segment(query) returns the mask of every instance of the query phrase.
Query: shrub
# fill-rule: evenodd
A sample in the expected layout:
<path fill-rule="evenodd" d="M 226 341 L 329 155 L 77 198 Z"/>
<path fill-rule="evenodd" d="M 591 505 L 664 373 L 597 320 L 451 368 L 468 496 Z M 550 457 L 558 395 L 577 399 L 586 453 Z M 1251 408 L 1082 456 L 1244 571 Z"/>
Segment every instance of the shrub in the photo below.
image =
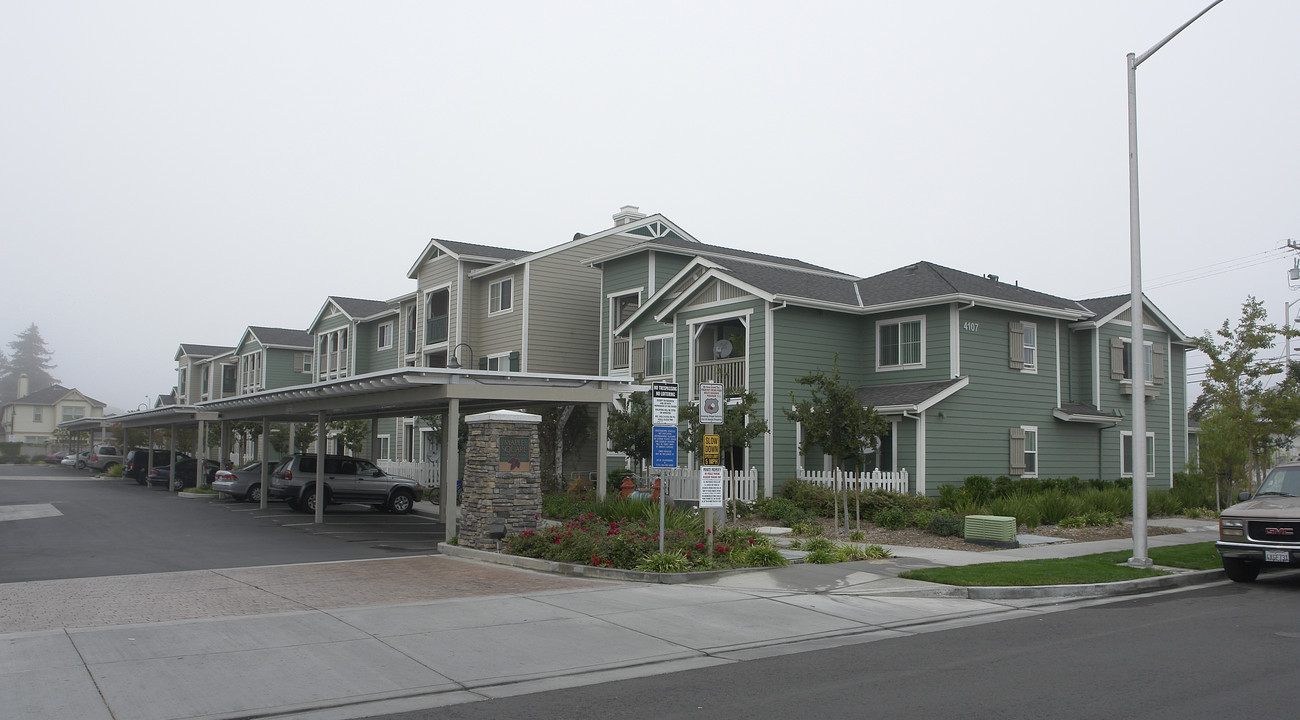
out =
<path fill-rule="evenodd" d="M 828 517 L 834 514 L 834 498 L 831 488 L 813 483 L 796 479 L 783 482 L 781 489 L 781 498 L 790 501 L 806 513 L 810 515 Z"/>
<path fill-rule="evenodd" d="M 687 556 L 681 550 L 661 553 L 656 552 L 647 556 L 635 566 L 636 570 L 645 572 L 664 573 L 683 573 L 691 569 L 691 563 Z"/>
<path fill-rule="evenodd" d="M 899 530 L 911 525 L 910 514 L 904 508 L 891 507 L 880 511 L 873 516 L 872 520 L 875 524 L 890 530 Z"/>
<path fill-rule="evenodd" d="M 833 564 L 841 561 L 841 557 L 839 553 L 836 549 L 823 549 L 809 551 L 804 559 L 806 563 L 815 564 Z"/>
<path fill-rule="evenodd" d="M 874 559 L 880 559 L 892 557 L 892 553 L 879 545 L 875 544 L 871 544 L 864 547 L 859 547 L 852 545 L 840 545 L 837 550 L 841 561 L 854 561 Z"/>
<path fill-rule="evenodd" d="M 1059 524 L 1062 528 L 1108 527 L 1120 524 L 1120 519 L 1113 514 L 1096 511 L 1089 511 L 1079 515 L 1074 515 L 1061 520 Z"/>
<path fill-rule="evenodd" d="M 964 479 L 963 491 L 968 498 L 977 502 L 985 502 L 992 496 L 993 482 L 988 476 L 970 476 Z"/>
<path fill-rule="evenodd" d="M 777 548 L 769 546 L 761 546 L 755 545 L 739 552 L 734 557 L 735 563 L 748 567 L 779 567 L 788 565 L 788 561 Z"/>
<path fill-rule="evenodd" d="M 809 552 L 826 551 L 830 551 L 834 550 L 836 544 L 832 541 L 823 537 L 819 537 L 808 540 L 803 549 Z"/>
<path fill-rule="evenodd" d="M 824 534 L 824 529 L 821 525 L 810 522 L 796 522 L 791 525 L 792 533 L 798 536 L 807 537 L 818 536 Z"/>
<path fill-rule="evenodd" d="M 964 517 L 943 510 L 932 515 L 925 531 L 938 536 L 947 537 L 962 536 L 964 527 Z"/>
<path fill-rule="evenodd" d="M 866 537 L 865 533 L 860 530 L 856 530 L 851 533 L 849 537 L 850 541 L 855 542 L 863 542 Z"/>
<path fill-rule="evenodd" d="M 811 514 L 802 508 L 792 500 L 784 497 L 756 501 L 756 512 L 763 517 L 776 521 L 786 527 L 792 527 L 796 524 L 810 521 L 812 518 Z"/>

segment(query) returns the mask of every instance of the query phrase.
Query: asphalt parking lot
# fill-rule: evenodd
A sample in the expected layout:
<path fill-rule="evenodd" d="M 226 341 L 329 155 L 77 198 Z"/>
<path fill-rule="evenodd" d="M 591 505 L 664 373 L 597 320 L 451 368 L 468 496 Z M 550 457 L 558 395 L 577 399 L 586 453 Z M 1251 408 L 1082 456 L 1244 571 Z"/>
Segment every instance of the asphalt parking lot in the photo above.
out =
<path fill-rule="evenodd" d="M 392 515 L 358 505 L 337 505 L 326 508 L 324 524 L 316 525 L 312 515 L 295 512 L 278 502 L 261 511 L 256 505 L 219 498 L 188 499 L 164 490 L 140 486 L 131 480 L 90 477 L 83 471 L 61 466 L 0 466 L 0 583 L 12 582 L 395 557 L 433 554 L 444 535 L 442 524 L 418 514 Z"/>

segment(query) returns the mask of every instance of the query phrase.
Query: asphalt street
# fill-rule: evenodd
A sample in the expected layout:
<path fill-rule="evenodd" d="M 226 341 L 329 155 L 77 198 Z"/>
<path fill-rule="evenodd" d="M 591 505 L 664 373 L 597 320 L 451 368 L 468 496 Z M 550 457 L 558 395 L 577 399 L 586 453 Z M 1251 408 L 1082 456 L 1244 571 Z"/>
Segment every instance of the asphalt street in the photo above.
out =
<path fill-rule="evenodd" d="M 423 515 L 390 515 L 357 504 L 327 507 L 324 524 L 316 525 L 310 515 L 291 511 L 281 503 L 271 503 L 267 509 L 219 497 L 190 499 L 162 489 L 143 487 L 130 480 L 91 477 L 85 472 L 59 466 L 0 466 L 0 583 L 71 578 L 394 557 L 435 553 L 444 536 L 441 524 Z M 4 522 L 21 516 L 25 522 Z"/>

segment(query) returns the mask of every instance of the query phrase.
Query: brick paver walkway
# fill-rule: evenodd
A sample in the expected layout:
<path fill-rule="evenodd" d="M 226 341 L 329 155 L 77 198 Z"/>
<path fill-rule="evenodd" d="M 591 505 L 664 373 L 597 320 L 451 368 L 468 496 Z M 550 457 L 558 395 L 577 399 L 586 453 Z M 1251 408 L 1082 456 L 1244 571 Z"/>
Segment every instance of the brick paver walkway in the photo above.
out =
<path fill-rule="evenodd" d="M 432 600 L 593 587 L 607 583 L 544 574 L 515 568 L 474 563 L 443 556 L 422 556 L 347 562 L 180 572 L 0 584 L 0 633 L 92 627 L 428 601 Z"/>

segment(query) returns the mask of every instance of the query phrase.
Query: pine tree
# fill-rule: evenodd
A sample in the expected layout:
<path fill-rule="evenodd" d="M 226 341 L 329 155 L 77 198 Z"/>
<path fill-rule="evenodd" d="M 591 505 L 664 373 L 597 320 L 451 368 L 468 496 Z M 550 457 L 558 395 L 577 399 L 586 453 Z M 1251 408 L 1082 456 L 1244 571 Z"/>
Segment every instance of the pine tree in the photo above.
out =
<path fill-rule="evenodd" d="M 46 388 L 60 382 L 48 372 L 55 367 L 51 362 L 52 356 L 35 323 L 17 335 L 15 340 L 8 343 L 11 354 L 6 360 L 0 352 L 0 401 L 9 401 L 17 399 L 19 375 L 26 374 L 28 378 L 28 393 Z"/>

